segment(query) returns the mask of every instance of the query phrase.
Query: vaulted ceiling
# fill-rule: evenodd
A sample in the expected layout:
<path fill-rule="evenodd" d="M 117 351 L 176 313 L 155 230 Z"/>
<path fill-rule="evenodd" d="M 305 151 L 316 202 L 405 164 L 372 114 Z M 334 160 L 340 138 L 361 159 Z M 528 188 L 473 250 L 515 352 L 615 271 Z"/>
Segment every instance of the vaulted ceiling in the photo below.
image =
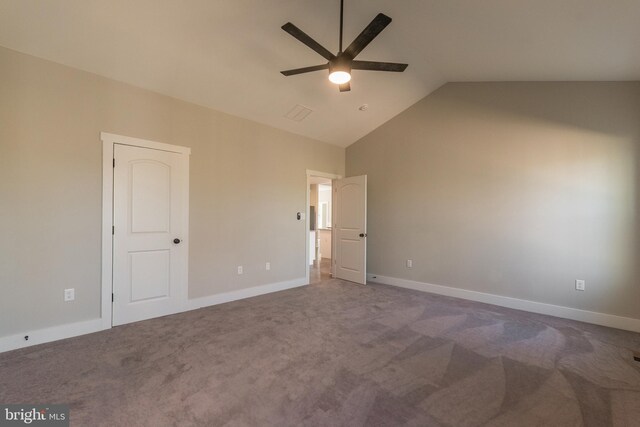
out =
<path fill-rule="evenodd" d="M 278 71 L 326 62 L 318 55 L 279 28 L 289 20 L 333 52 L 338 50 L 339 0 L 0 0 L 0 45 L 23 52 L 330 143 L 343 146 L 349 145 L 448 81 L 640 80 L 640 0 L 345 0 L 345 46 L 381 11 L 394 20 L 362 53 L 359 59 L 410 63 L 404 74 L 354 71 L 351 92 L 341 93 L 328 81 L 326 70 L 287 78 Z M 297 103 L 312 109 L 311 115 L 299 122 L 284 117 Z M 365 111 L 358 110 L 363 103 L 369 106 Z"/>

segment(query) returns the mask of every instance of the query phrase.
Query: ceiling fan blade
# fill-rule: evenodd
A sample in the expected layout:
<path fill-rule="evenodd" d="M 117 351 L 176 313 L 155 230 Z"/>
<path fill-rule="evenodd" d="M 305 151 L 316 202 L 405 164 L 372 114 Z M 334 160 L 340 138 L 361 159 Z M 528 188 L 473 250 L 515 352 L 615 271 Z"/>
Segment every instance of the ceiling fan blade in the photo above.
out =
<path fill-rule="evenodd" d="M 347 48 L 344 52 L 354 59 L 392 20 L 393 19 L 381 13 L 379 13 L 371 22 L 356 38 Z"/>
<path fill-rule="evenodd" d="M 348 83 L 340 84 L 339 87 L 340 92 L 344 92 L 349 91 L 351 90 L 350 86 L 350 82 L 346 82 Z"/>
<path fill-rule="evenodd" d="M 289 22 L 280 27 L 285 31 L 328 60 L 332 60 L 335 56 L 329 51 L 293 24 Z"/>
<path fill-rule="evenodd" d="M 317 71 L 321 70 L 328 69 L 329 65 L 327 64 L 322 64 L 324 65 L 319 65 L 300 68 L 282 71 L 281 72 L 284 76 L 288 76 Z"/>
<path fill-rule="evenodd" d="M 364 61 L 354 60 L 352 63 L 352 69 L 357 70 L 387 71 L 392 72 L 403 72 L 407 68 L 408 64 L 386 62 Z"/>

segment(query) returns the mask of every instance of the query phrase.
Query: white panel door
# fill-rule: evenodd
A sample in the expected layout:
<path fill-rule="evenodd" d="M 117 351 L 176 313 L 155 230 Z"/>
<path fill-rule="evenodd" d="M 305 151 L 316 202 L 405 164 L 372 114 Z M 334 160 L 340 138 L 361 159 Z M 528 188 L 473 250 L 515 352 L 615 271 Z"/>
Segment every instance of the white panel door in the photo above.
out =
<path fill-rule="evenodd" d="M 187 295 L 186 271 L 187 265 L 187 255 L 186 204 L 185 184 L 188 180 L 188 155 L 145 148 L 114 144 L 114 185 L 113 286 L 113 326 L 175 313 L 181 311 Z"/>
<path fill-rule="evenodd" d="M 366 284 L 366 230 L 367 220 L 366 216 L 367 204 L 367 176 L 363 175 L 333 181 L 334 195 L 334 236 L 335 240 L 334 275 L 338 278 L 363 284 Z"/>

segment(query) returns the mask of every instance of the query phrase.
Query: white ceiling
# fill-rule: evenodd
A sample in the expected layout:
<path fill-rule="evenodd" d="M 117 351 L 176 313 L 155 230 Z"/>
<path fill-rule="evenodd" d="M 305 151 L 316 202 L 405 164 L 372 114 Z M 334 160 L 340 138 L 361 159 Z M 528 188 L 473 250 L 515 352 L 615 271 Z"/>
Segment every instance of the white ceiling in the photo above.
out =
<path fill-rule="evenodd" d="M 280 70 L 320 64 L 327 61 L 279 28 L 289 20 L 333 52 L 337 51 L 338 39 L 339 0 L 0 0 L 0 45 L 94 73 L 341 146 L 349 145 L 448 81 L 640 80 L 640 0 L 345 0 L 345 46 L 381 11 L 394 20 L 361 54 L 358 59 L 410 63 L 404 74 L 354 71 L 351 93 L 339 93 L 324 71 L 289 77 L 281 76 Z M 283 117 L 297 103 L 314 110 L 302 123 Z M 364 113 L 357 108 L 366 103 L 370 106 Z"/>

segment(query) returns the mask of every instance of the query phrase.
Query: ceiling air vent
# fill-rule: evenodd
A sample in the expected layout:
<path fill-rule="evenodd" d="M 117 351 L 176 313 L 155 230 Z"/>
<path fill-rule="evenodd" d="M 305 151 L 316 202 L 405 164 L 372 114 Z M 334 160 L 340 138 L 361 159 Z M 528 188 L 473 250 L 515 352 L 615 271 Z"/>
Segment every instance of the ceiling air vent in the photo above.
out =
<path fill-rule="evenodd" d="M 287 118 L 296 122 L 300 122 L 306 118 L 313 110 L 310 109 L 302 105 L 298 104 L 291 109 L 285 116 Z"/>

